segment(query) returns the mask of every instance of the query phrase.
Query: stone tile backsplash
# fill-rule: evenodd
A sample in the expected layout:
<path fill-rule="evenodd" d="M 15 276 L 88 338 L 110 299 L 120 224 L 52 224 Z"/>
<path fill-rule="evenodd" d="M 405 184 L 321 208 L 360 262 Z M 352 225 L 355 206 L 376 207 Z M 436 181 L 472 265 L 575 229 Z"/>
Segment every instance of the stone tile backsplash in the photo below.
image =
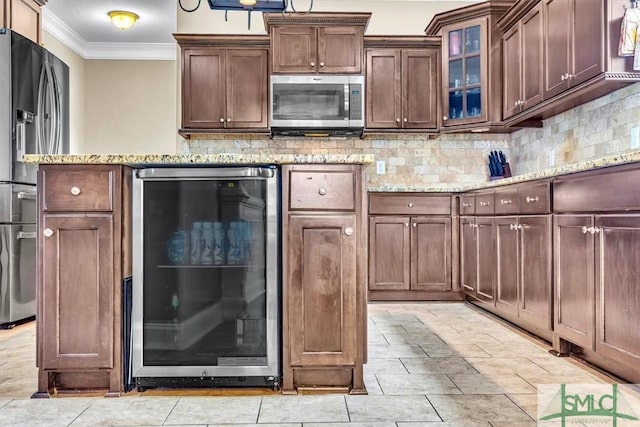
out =
<path fill-rule="evenodd" d="M 443 134 L 433 139 L 423 134 L 378 135 L 362 138 L 279 138 L 269 139 L 263 135 L 246 135 L 241 139 L 230 139 L 224 136 L 187 140 L 182 143 L 182 152 L 186 154 L 251 153 L 304 154 L 373 154 L 376 161 L 384 161 L 385 174 L 378 174 L 375 163 L 368 168 L 368 189 L 387 191 L 423 191 L 452 190 L 472 184 L 485 182 L 489 179 L 488 155 L 491 150 L 502 150 L 506 155 L 514 175 L 526 174 L 553 167 L 557 167 L 614 154 L 620 154 L 639 150 L 631 136 L 633 127 L 640 127 L 640 83 L 636 83 L 546 120 L 542 128 L 523 129 L 510 134 Z"/>

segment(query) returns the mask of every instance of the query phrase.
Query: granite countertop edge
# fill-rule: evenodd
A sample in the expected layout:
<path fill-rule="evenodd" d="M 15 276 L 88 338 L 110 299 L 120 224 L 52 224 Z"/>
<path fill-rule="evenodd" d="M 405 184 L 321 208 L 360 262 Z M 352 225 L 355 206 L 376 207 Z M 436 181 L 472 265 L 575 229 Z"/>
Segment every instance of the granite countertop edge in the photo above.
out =
<path fill-rule="evenodd" d="M 164 165 L 204 165 L 275 164 L 279 165 L 288 164 L 357 164 L 368 165 L 374 162 L 373 154 L 242 154 L 222 153 L 220 154 L 73 154 L 51 155 L 25 155 L 23 161 L 27 163 L 50 164 L 121 164 L 135 166 Z"/>

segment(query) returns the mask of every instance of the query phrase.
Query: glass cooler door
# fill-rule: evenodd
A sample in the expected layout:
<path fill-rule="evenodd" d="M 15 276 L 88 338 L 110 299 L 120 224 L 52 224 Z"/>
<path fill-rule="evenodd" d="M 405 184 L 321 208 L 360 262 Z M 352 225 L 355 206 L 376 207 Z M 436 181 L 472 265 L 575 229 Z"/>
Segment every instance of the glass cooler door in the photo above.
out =
<path fill-rule="evenodd" d="M 268 168 L 225 168 L 221 169 L 147 169 L 139 172 L 134 187 L 134 197 L 140 204 L 140 214 L 135 220 L 134 239 L 140 236 L 139 243 L 134 242 L 133 312 L 134 338 L 134 376 L 186 376 L 277 375 L 278 341 L 276 206 L 276 170 Z"/>

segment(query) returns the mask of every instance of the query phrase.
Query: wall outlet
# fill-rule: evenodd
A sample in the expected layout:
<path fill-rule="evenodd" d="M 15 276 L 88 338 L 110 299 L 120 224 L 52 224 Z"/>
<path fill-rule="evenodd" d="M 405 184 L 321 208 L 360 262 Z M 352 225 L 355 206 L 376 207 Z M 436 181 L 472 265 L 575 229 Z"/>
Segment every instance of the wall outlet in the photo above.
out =
<path fill-rule="evenodd" d="M 548 153 L 548 165 L 549 167 L 553 167 L 555 164 L 555 150 L 550 150 Z"/>
<path fill-rule="evenodd" d="M 630 142 L 630 148 L 635 149 L 636 149 L 640 148 L 640 127 L 636 126 L 631 129 Z"/>
<path fill-rule="evenodd" d="M 380 160 L 376 161 L 376 171 L 378 175 L 386 174 L 385 173 L 385 161 L 383 160 Z"/>

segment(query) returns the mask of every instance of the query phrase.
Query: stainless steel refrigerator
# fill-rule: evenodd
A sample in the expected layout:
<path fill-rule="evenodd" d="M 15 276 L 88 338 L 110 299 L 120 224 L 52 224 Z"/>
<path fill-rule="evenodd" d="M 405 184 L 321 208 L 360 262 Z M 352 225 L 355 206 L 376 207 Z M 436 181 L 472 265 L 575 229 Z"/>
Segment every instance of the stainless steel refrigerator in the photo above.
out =
<path fill-rule="evenodd" d="M 7 327 L 18 321 L 36 315 L 36 177 L 37 165 L 23 163 L 23 155 L 28 154 L 58 154 L 69 153 L 69 79 L 68 66 L 45 49 L 19 34 L 9 30 L 0 28 L 0 326 Z"/>

